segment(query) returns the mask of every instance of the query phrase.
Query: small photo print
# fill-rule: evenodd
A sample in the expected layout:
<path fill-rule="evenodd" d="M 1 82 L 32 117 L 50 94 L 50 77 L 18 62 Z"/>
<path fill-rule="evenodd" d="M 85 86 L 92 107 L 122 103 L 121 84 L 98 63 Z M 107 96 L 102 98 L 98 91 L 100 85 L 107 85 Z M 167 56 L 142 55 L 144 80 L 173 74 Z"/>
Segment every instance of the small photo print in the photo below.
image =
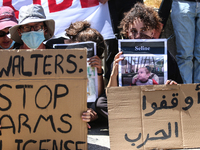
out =
<path fill-rule="evenodd" d="M 87 62 L 87 80 L 88 78 L 87 83 L 87 102 L 94 102 L 95 99 L 96 101 L 96 95 L 97 95 L 96 91 L 97 93 L 96 86 L 96 77 L 95 68 L 90 66 Z"/>
<path fill-rule="evenodd" d="M 129 54 L 130 55 L 123 55 L 124 58 L 125 59 L 121 61 L 119 65 L 119 86 L 132 86 L 149 85 L 153 85 L 164 84 L 167 79 L 167 56 L 165 55 L 145 55 L 147 56 L 141 55 L 133 55 Z"/>
<path fill-rule="evenodd" d="M 98 96 L 98 82 L 97 69 L 93 67 L 90 66 L 88 62 L 87 64 L 87 76 L 88 80 L 87 85 L 87 102 L 95 102 Z M 89 60 L 89 58 L 95 56 L 96 54 L 96 43 L 91 41 L 89 41 L 85 42 L 74 43 L 66 44 L 54 44 L 53 47 L 57 49 L 70 49 L 83 48 L 87 48 L 87 60 Z"/>

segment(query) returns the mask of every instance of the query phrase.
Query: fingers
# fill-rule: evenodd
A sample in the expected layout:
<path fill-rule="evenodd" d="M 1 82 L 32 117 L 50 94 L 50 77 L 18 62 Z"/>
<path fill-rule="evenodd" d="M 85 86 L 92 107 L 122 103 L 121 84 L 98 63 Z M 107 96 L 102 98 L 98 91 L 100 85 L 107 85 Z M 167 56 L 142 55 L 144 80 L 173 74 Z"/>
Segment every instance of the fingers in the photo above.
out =
<path fill-rule="evenodd" d="M 135 26 L 138 26 L 136 25 L 142 23 L 142 22 L 140 18 L 136 18 L 133 23 L 134 23 Z"/>
<path fill-rule="evenodd" d="M 100 58 L 98 56 L 94 56 L 90 58 L 89 58 L 88 62 L 90 63 L 95 61 L 96 62 L 102 62 Z"/>
<path fill-rule="evenodd" d="M 177 82 L 176 82 L 172 80 L 167 80 L 165 84 L 166 85 L 177 85 Z"/>
<path fill-rule="evenodd" d="M 123 52 L 121 51 L 119 52 L 115 55 L 115 56 L 114 60 L 118 59 L 120 56 L 120 54 L 121 56 Z"/>
<path fill-rule="evenodd" d="M 97 113 L 91 108 L 88 108 L 86 112 L 83 112 L 83 113 L 81 117 L 83 121 L 88 122 L 96 120 L 98 117 Z"/>
<path fill-rule="evenodd" d="M 122 57 L 117 59 L 113 62 L 116 64 L 117 64 L 125 58 L 123 58 Z"/>
<path fill-rule="evenodd" d="M 92 108 L 88 108 L 87 110 L 88 114 L 89 112 L 92 117 L 97 115 L 97 114 Z"/>
<path fill-rule="evenodd" d="M 82 116 L 81 117 L 84 122 L 90 122 L 91 119 L 90 112 L 83 112 Z"/>
<path fill-rule="evenodd" d="M 133 79 L 132 83 L 135 84 L 137 80 L 137 77 Z"/>
<path fill-rule="evenodd" d="M 96 116 L 97 114 L 94 110 L 90 113 L 92 113 L 92 116 Z"/>
<path fill-rule="evenodd" d="M 97 56 L 95 56 L 91 57 L 88 61 L 90 66 L 92 67 L 101 68 L 102 64 L 102 60 Z"/>
<path fill-rule="evenodd" d="M 119 56 L 121 56 L 123 52 L 121 51 L 115 55 L 114 61 L 114 65 L 120 63 L 118 62 L 124 59 L 125 58 L 121 57 Z"/>
<path fill-rule="evenodd" d="M 119 57 L 121 56 L 123 52 L 122 51 L 118 53 L 115 55 L 115 56 L 113 64 L 112 73 L 111 71 L 111 76 L 117 76 L 118 74 L 118 63 L 125 58 L 120 57 L 122 58 Z"/>
<path fill-rule="evenodd" d="M 91 57 L 90 56 L 89 61 L 93 59 L 97 59 L 102 60 L 96 55 Z"/>
<path fill-rule="evenodd" d="M 87 124 L 87 126 L 90 130 L 91 127 L 88 122 Z"/>
<path fill-rule="evenodd" d="M 97 61 L 92 61 L 94 62 L 90 62 L 89 65 L 92 67 L 97 67 L 101 66 L 101 63 Z"/>
<path fill-rule="evenodd" d="M 172 82 L 171 80 L 170 85 L 177 85 L 177 82 L 173 81 Z"/>

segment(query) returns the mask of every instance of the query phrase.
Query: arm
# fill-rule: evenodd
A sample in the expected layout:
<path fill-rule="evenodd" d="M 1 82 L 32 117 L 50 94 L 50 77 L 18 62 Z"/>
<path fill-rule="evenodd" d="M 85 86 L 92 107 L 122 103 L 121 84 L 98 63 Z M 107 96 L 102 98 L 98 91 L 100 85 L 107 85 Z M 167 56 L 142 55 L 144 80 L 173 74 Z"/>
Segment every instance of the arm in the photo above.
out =
<path fill-rule="evenodd" d="M 123 52 L 119 52 L 119 53 L 115 55 L 114 62 L 113 63 L 113 67 L 109 81 L 107 87 L 118 86 L 117 82 L 118 70 L 118 65 L 119 61 L 123 60 L 125 58 L 119 58 L 122 53 Z"/>
<path fill-rule="evenodd" d="M 100 74 L 101 74 L 103 70 L 102 69 L 102 61 L 98 56 L 95 56 L 91 57 L 88 61 L 90 66 L 92 67 L 96 67 L 97 69 L 97 73 Z M 99 96 L 103 93 L 104 89 L 103 75 L 98 75 L 98 96 Z"/>

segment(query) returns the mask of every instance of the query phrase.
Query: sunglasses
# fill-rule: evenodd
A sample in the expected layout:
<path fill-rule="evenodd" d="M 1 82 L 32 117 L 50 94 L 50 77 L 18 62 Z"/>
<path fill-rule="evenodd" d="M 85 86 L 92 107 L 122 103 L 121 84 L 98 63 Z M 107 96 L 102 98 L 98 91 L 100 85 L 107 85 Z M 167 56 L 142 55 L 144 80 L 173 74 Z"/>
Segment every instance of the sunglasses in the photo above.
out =
<path fill-rule="evenodd" d="M 4 37 L 4 36 L 9 34 L 9 32 L 5 33 L 7 32 L 1 31 L 0 32 L 0 37 Z"/>

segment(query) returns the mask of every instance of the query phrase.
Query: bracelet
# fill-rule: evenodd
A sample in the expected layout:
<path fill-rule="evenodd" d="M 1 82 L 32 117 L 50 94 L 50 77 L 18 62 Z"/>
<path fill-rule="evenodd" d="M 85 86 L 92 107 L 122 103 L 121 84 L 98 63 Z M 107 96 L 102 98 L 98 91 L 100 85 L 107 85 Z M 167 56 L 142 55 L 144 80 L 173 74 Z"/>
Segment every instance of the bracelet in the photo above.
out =
<path fill-rule="evenodd" d="M 102 76 L 104 72 L 102 68 L 102 72 L 101 73 L 97 73 L 98 76 Z"/>

